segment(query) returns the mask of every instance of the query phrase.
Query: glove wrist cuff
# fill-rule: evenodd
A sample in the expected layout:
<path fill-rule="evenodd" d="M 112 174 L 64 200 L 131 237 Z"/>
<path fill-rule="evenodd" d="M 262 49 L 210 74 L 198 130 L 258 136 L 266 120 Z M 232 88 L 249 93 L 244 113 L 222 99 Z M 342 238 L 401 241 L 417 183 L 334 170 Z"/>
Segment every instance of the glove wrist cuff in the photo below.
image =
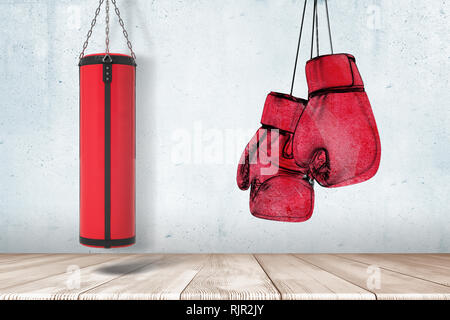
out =
<path fill-rule="evenodd" d="M 363 87 L 363 83 L 356 64 L 354 56 L 347 54 L 335 54 L 331 55 L 320 56 L 307 62 L 306 67 L 306 74 L 310 96 L 313 93 L 324 90 L 329 90 L 356 87 Z"/>
<path fill-rule="evenodd" d="M 307 103 L 306 100 L 294 97 L 286 94 L 272 92 L 267 96 L 261 121 L 262 125 L 273 127 L 290 133 L 294 133 L 299 118 Z"/>

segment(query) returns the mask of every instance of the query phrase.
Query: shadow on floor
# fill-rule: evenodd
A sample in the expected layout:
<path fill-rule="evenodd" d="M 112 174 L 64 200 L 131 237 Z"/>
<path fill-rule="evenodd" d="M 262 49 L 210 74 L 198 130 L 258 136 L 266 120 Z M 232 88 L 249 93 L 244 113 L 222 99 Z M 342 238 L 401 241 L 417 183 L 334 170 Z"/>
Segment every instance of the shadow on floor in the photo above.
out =
<path fill-rule="evenodd" d="M 136 261 L 129 261 L 100 267 L 94 271 L 103 274 L 117 275 L 126 274 L 133 274 L 148 273 L 149 271 L 158 269 L 159 270 L 163 269 L 167 267 L 172 267 L 182 261 L 184 257 L 168 257 L 164 258 L 154 259 L 149 258 L 144 260 L 140 259 L 136 259 Z"/>

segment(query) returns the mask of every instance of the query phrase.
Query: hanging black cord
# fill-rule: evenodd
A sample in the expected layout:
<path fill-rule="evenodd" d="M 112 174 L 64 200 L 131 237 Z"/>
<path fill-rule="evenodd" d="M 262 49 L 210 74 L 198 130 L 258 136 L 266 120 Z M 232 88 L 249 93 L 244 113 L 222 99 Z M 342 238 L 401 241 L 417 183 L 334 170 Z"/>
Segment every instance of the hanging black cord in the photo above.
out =
<path fill-rule="evenodd" d="M 317 0 L 315 0 L 316 4 L 316 13 L 315 11 L 316 17 L 315 15 L 316 23 L 316 40 L 317 46 L 316 48 L 317 52 L 317 56 L 321 55 L 320 54 L 319 47 L 319 30 L 318 15 Z"/>
<path fill-rule="evenodd" d="M 317 6 L 317 0 L 314 0 L 313 17 L 312 28 L 311 45 L 311 60 L 313 57 L 314 39 L 315 25 L 316 12 Z"/>
<path fill-rule="evenodd" d="M 328 27 L 329 37 L 331 52 L 333 55 L 334 53 L 332 39 L 331 27 L 330 22 L 328 6 L 327 0 L 325 0 L 326 11 Z"/>
<path fill-rule="evenodd" d="M 314 0 L 313 11 L 312 31 L 311 38 L 311 59 L 313 59 L 314 51 L 314 37 L 316 37 L 316 44 L 317 56 L 321 55 L 320 54 L 320 46 L 319 48 L 320 43 L 319 39 L 318 4 L 318 0 Z M 301 24 L 299 38 L 298 42 L 296 55 L 290 93 L 292 97 L 295 80 L 298 62 L 299 55 L 302 36 L 305 16 L 307 4 L 307 0 L 305 0 L 304 3 Z M 329 38 L 330 44 L 331 54 L 334 54 L 334 50 L 333 48 L 331 27 L 328 6 L 327 0 L 325 0 L 325 4 L 327 19 Z"/>
<path fill-rule="evenodd" d="M 303 11 L 302 16 L 300 31 L 297 49 L 295 62 L 292 80 L 291 88 L 290 92 L 290 96 L 292 96 L 293 92 L 294 85 L 295 81 L 297 66 L 298 63 L 299 53 L 301 41 L 303 29 L 305 14 L 306 10 L 307 0 L 305 0 L 304 3 Z"/>

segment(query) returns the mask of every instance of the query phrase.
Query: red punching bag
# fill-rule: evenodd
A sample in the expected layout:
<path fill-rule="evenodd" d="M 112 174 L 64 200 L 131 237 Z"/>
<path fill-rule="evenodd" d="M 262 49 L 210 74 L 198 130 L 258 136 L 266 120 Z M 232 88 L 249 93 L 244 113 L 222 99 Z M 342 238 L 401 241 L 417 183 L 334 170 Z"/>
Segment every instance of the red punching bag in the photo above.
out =
<path fill-rule="evenodd" d="M 132 55 L 109 54 L 109 1 L 106 0 L 107 24 L 107 53 L 83 56 L 92 30 L 88 34 L 88 39 L 84 45 L 79 64 L 80 86 L 80 244 L 92 247 L 108 248 L 129 246 L 135 244 L 135 79 L 136 71 L 135 56 L 129 43 Z M 101 0 L 92 27 L 93 27 L 103 1 Z M 117 8 L 116 13 L 121 17 Z"/>

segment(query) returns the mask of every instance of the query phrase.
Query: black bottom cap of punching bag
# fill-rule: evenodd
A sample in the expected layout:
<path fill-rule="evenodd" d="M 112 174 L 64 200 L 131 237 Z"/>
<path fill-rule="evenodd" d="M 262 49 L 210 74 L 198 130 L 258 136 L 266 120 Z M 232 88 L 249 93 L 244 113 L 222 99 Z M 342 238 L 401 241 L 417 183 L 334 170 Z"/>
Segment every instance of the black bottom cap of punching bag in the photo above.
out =
<path fill-rule="evenodd" d="M 136 237 L 129 238 L 123 239 L 101 240 L 102 239 L 92 239 L 80 237 L 80 243 L 83 245 L 96 247 L 111 248 L 117 247 L 130 246 L 136 243 Z"/>

